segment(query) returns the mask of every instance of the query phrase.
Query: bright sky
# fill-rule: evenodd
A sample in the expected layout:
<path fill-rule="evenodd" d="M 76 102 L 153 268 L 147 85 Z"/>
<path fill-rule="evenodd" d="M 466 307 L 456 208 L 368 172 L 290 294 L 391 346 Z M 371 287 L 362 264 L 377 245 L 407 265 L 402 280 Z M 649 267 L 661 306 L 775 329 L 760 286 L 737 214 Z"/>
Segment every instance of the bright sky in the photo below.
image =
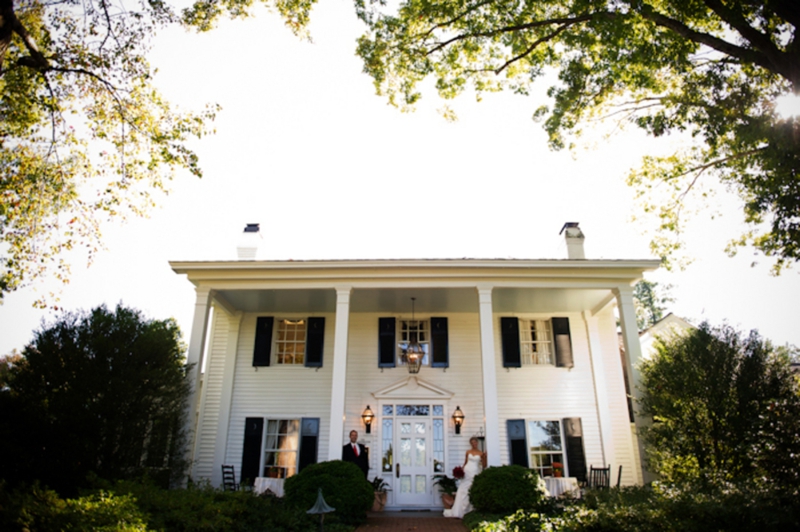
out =
<path fill-rule="evenodd" d="M 592 148 L 574 153 L 548 151 L 542 126 L 530 120 L 534 110 L 544 102 L 543 92 L 527 98 L 508 94 L 491 95 L 479 104 L 468 96 L 454 102 L 460 121 L 448 124 L 435 112 L 439 103 L 429 94 L 416 113 L 402 114 L 376 95 L 353 50 L 360 27 L 347 0 L 328 1 L 318 5 L 312 18 L 313 45 L 296 39 L 275 16 L 262 11 L 254 19 L 224 23 L 219 29 L 200 36 L 173 29 L 159 38 L 151 60 L 159 69 L 158 82 L 168 99 L 190 109 L 214 101 L 224 107 L 216 123 L 217 134 L 196 144 L 206 176 L 201 180 L 182 174 L 150 218 L 103 228 L 108 248 L 88 270 L 77 261 L 71 283 L 63 289 L 59 306 L 71 310 L 122 302 L 158 319 L 174 317 L 189 338 L 194 300 L 192 284 L 170 271 L 168 260 L 234 259 L 237 240 L 246 223 L 262 223 L 264 259 L 440 258 L 566 258 L 558 232 L 565 221 L 579 221 L 586 236 L 586 258 L 651 258 L 639 225 L 629 221 L 633 212 L 632 192 L 623 179 L 643 154 L 666 148 L 632 130 L 606 141 L 587 139 Z M 736 234 L 739 214 L 723 207 L 721 217 L 692 224 L 689 252 L 696 261 L 682 273 L 659 272 L 650 279 L 674 285 L 672 312 L 690 320 L 725 321 L 746 330 L 756 328 L 773 342 L 800 345 L 796 315 L 800 298 L 798 268 L 771 278 L 767 261 L 744 251 L 732 260 L 722 252 L 727 240 Z M 8 295 L 0 309 L 0 354 L 22 349 L 42 320 L 53 321 L 56 313 L 31 308 L 32 301 L 58 287 L 53 283 L 41 283 Z"/>

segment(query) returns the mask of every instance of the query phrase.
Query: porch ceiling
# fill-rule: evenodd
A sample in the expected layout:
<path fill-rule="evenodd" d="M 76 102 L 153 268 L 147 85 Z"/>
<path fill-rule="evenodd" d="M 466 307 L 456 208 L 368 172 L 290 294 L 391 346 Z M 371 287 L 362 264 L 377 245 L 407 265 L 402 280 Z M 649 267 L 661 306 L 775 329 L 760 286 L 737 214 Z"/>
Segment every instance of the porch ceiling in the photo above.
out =
<path fill-rule="evenodd" d="M 394 314 L 411 314 L 411 297 L 416 297 L 416 311 L 421 314 L 467 312 L 478 312 L 478 295 L 475 288 L 358 288 L 353 290 L 351 297 L 351 312 L 384 312 Z M 551 288 L 497 288 L 493 292 L 493 312 L 525 312 L 540 313 L 592 310 L 610 295 L 610 289 Z M 290 289 L 238 290 L 219 290 L 218 295 L 236 309 L 246 312 L 335 312 L 336 302 L 336 292 L 332 289 Z"/>

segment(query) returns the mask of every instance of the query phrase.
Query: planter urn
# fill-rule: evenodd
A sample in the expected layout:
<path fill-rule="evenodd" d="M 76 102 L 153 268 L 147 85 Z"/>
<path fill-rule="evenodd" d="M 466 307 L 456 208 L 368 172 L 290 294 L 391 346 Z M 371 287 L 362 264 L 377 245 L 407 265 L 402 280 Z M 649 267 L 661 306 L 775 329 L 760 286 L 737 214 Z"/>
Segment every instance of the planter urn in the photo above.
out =
<path fill-rule="evenodd" d="M 450 494 L 443 493 L 442 496 L 442 502 L 445 509 L 451 509 L 454 503 L 455 497 L 452 495 L 448 495 Z"/>
<path fill-rule="evenodd" d="M 373 505 L 371 511 L 376 512 L 382 512 L 386 504 L 387 498 L 387 492 L 374 492 L 374 498 Z"/>

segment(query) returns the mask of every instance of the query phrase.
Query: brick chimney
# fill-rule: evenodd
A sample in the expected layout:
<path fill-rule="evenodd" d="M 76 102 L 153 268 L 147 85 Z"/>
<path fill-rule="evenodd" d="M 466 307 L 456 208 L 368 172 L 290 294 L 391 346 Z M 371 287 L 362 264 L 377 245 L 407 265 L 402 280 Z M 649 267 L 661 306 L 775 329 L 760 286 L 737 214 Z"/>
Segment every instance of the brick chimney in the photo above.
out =
<path fill-rule="evenodd" d="M 237 245 L 237 258 L 240 260 L 254 260 L 258 251 L 259 245 L 262 239 L 260 232 L 259 223 L 248 223 L 245 228 L 241 236 Z"/>
<path fill-rule="evenodd" d="M 559 234 L 564 234 L 567 251 L 567 259 L 585 259 L 584 248 L 584 243 L 585 237 L 579 226 L 579 222 L 566 222 L 562 228 Z"/>

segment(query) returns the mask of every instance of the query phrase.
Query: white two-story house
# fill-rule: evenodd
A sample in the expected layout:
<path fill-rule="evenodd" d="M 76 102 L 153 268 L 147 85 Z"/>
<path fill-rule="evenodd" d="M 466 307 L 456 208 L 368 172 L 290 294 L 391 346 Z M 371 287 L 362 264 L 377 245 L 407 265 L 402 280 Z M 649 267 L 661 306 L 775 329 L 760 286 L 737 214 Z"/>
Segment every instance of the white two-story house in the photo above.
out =
<path fill-rule="evenodd" d="M 241 259 L 233 261 L 172 262 L 170 266 L 196 286 L 196 304 L 188 357 L 193 366 L 190 420 L 192 477 L 221 484 L 221 464 L 231 464 L 242 479 L 289 477 L 310 463 L 338 459 L 352 429 L 369 450 L 370 479 L 382 475 L 391 485 L 388 508 L 436 508 L 441 503 L 431 479 L 463 463 L 470 436 L 480 436 L 490 466 L 517 463 L 548 475 L 555 461 L 563 464 L 566 476 L 584 478 L 590 465 L 623 466 L 622 484 L 641 483 L 642 471 L 635 433 L 627 405 L 623 372 L 629 374 L 635 391 L 638 378 L 634 366 L 641 355 L 631 289 L 644 272 L 658 268 L 656 260 L 590 260 L 583 257 L 583 235 L 575 223 L 564 225 L 569 258 L 540 260 L 504 259 L 260 261 L 245 249 Z M 625 357 L 620 359 L 617 319 L 621 326 Z"/>

